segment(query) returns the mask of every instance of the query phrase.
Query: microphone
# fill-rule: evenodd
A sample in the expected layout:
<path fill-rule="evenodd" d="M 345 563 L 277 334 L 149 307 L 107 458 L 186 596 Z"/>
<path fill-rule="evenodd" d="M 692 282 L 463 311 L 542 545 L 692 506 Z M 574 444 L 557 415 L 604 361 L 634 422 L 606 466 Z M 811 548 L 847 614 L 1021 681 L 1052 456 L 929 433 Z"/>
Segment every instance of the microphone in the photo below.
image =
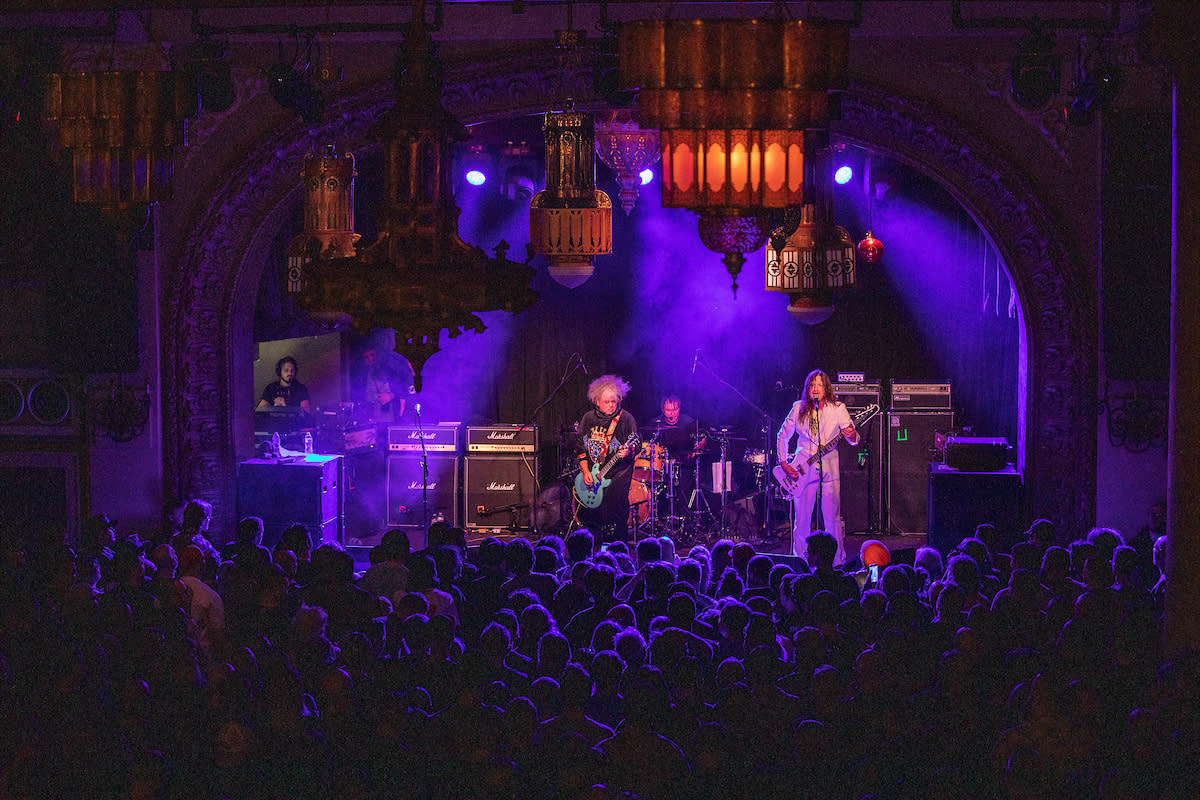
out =
<path fill-rule="evenodd" d="M 700 353 L 700 349 L 697 349 L 695 353 L 691 374 L 694 375 L 697 367 Z"/>
<path fill-rule="evenodd" d="M 415 403 L 415 411 L 418 416 L 420 416 L 421 412 L 421 404 L 422 403 L 419 402 Z"/>
<path fill-rule="evenodd" d="M 579 366 L 584 370 L 585 374 L 590 376 L 590 374 L 586 367 L 586 365 L 581 355 L 577 355 Z"/>

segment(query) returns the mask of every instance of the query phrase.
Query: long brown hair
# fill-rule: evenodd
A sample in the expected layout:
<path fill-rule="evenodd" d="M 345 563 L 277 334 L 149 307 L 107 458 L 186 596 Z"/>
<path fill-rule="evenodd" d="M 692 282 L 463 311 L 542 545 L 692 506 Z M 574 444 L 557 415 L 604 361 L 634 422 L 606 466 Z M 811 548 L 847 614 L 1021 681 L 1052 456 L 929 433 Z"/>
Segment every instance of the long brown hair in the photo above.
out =
<path fill-rule="evenodd" d="M 812 385 L 815 380 L 823 381 L 825 390 L 824 394 L 826 403 L 834 403 L 838 402 L 832 383 L 826 373 L 819 369 L 815 369 L 806 376 L 803 388 L 800 418 L 805 419 L 812 417 L 814 404 L 810 394 Z"/>

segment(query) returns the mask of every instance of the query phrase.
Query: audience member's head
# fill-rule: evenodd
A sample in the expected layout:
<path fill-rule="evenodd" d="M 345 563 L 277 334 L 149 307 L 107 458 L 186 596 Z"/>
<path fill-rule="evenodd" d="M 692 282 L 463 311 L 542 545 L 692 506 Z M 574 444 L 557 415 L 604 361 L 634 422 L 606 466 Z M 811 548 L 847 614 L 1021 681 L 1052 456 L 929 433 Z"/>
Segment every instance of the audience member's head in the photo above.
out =
<path fill-rule="evenodd" d="M 806 536 L 807 558 L 814 571 L 832 571 L 837 551 L 837 541 L 833 535 L 824 531 L 815 531 Z"/>

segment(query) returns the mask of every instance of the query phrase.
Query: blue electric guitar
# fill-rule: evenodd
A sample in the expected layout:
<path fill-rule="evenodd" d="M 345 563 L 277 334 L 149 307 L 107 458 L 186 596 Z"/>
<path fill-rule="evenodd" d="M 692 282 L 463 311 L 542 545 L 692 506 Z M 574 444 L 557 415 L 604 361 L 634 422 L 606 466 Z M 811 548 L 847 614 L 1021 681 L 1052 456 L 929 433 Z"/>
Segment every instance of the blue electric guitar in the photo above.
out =
<path fill-rule="evenodd" d="M 615 454 L 602 465 L 594 464 L 591 472 L 593 479 L 591 486 L 587 485 L 584 480 L 582 471 L 576 476 L 574 490 L 576 496 L 581 504 L 590 509 L 596 509 L 603 501 L 604 489 L 613 482 L 609 479 L 605 479 L 606 475 L 619 459 Z M 637 445 L 639 437 L 636 431 L 620 446 L 631 449 Z"/>

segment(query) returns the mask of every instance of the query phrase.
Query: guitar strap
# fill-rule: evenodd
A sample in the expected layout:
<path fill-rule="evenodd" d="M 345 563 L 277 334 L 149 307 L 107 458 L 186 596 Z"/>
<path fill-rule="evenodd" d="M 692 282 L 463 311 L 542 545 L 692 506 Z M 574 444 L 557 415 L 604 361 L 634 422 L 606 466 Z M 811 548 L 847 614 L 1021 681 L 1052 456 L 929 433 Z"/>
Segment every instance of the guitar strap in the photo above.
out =
<path fill-rule="evenodd" d="M 606 459 L 613 434 L 621 415 L 621 411 L 619 411 L 613 418 L 605 435 L 604 450 Z"/>

